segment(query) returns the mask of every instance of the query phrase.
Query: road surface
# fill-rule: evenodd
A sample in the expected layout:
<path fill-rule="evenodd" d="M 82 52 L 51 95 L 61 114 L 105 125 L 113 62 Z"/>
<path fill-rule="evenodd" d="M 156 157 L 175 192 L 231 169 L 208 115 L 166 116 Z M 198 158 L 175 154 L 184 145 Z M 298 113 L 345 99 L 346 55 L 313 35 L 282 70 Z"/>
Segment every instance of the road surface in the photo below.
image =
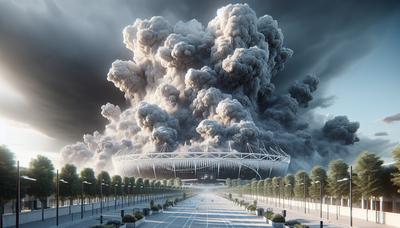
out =
<path fill-rule="evenodd" d="M 272 227 L 265 223 L 264 218 L 249 214 L 241 208 L 230 201 L 214 194 L 204 193 L 205 194 L 200 194 L 181 202 L 176 206 L 167 210 L 162 213 L 155 215 L 146 218 L 146 222 L 140 227 L 147 228 L 199 228 L 208 227 L 212 228 L 217 227 L 233 227 L 237 228 L 242 227 L 249 227 L 253 228 L 260 227 Z"/>

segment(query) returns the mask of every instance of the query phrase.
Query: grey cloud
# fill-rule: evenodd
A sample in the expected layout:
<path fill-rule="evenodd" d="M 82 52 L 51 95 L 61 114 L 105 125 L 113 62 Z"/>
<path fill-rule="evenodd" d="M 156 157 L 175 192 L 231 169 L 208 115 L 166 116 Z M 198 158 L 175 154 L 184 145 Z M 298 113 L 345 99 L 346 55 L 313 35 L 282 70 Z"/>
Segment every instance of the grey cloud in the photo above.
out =
<path fill-rule="evenodd" d="M 395 122 L 400 121 L 400 113 L 395 114 L 390 116 L 388 116 L 383 119 L 383 123 L 384 122 L 389 124 Z"/>
<path fill-rule="evenodd" d="M 390 135 L 386 132 L 377 132 L 373 135 L 376 136 L 387 136 Z"/>

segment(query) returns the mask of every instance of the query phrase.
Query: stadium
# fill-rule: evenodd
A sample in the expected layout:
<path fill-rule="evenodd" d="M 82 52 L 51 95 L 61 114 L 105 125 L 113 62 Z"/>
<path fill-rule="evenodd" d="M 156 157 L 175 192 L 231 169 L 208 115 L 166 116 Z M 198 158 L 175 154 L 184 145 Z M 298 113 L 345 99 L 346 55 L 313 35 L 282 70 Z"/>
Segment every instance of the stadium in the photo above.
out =
<path fill-rule="evenodd" d="M 235 179 L 250 179 L 254 178 L 259 179 L 276 176 L 282 176 L 286 174 L 290 161 L 290 156 L 279 148 L 259 149 L 260 152 L 254 152 L 249 144 L 247 152 L 238 152 L 230 149 L 227 151 L 208 151 L 206 147 L 204 151 L 195 151 L 183 150 L 172 152 L 166 152 L 162 151 L 155 153 L 132 153 L 132 151 L 121 151 L 113 156 L 113 161 L 114 167 L 118 173 L 125 175 L 132 175 L 136 177 L 160 179 L 181 178 L 182 180 L 205 181 L 213 181 L 224 180 L 228 178 Z"/>

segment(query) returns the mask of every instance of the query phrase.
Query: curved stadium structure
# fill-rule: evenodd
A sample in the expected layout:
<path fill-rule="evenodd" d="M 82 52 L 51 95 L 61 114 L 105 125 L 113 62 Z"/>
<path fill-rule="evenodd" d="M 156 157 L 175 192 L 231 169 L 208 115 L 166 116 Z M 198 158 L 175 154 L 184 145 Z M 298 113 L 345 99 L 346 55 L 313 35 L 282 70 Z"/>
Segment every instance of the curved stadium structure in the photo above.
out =
<path fill-rule="evenodd" d="M 163 179 L 167 179 L 179 177 L 184 180 L 192 179 L 205 180 L 214 180 L 230 178 L 233 179 L 250 179 L 254 178 L 259 179 L 276 176 L 282 176 L 286 174 L 290 161 L 290 156 L 279 148 L 270 148 L 269 150 L 265 149 L 261 149 L 256 153 L 249 150 L 248 152 L 226 151 L 211 152 L 206 150 L 198 152 L 186 151 L 147 153 L 132 153 L 132 151 L 121 151 L 113 156 L 113 163 L 117 172 L 126 175 L 132 175 L 136 177 Z"/>

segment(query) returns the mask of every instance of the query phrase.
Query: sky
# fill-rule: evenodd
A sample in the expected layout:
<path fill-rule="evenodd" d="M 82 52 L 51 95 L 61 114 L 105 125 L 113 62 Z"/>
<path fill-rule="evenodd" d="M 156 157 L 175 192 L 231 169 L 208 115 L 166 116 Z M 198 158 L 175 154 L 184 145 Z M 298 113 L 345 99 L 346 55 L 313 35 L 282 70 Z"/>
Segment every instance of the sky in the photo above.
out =
<path fill-rule="evenodd" d="M 186 1 L 171 1 L 167 2 L 151 1 L 87 1 L 85 7 L 78 1 L 38 1 L 0 1 L 0 144 L 5 144 L 14 152 L 23 165 L 27 165 L 30 159 L 38 154 L 44 154 L 57 162 L 59 150 L 65 145 L 80 140 L 83 134 L 104 129 L 105 120 L 99 115 L 100 106 L 110 101 L 123 107 L 127 104 L 122 93 L 106 80 L 108 70 L 115 59 L 124 59 L 130 57 L 122 42 L 122 29 L 137 18 L 146 18 L 160 14 L 171 21 L 197 19 L 205 23 L 215 16 L 216 9 L 230 2 L 226 1 L 204 1 L 197 3 Z M 321 87 L 309 110 L 326 118 L 338 115 L 347 115 L 350 120 L 360 122 L 359 135 L 363 137 L 359 145 L 360 149 L 370 148 L 390 161 L 390 149 L 400 141 L 400 121 L 383 121 L 383 119 L 400 113 L 400 75 L 400 67 L 398 63 L 400 48 L 400 9 L 398 1 L 363 1 L 363 5 L 356 1 L 308 1 L 291 3 L 280 1 L 246 1 L 260 15 L 269 14 L 278 20 L 285 36 L 285 46 L 294 50 L 294 55 L 286 65 L 286 69 L 273 80 L 278 90 L 286 90 L 290 83 L 309 74 L 316 74 L 321 79 Z"/>

